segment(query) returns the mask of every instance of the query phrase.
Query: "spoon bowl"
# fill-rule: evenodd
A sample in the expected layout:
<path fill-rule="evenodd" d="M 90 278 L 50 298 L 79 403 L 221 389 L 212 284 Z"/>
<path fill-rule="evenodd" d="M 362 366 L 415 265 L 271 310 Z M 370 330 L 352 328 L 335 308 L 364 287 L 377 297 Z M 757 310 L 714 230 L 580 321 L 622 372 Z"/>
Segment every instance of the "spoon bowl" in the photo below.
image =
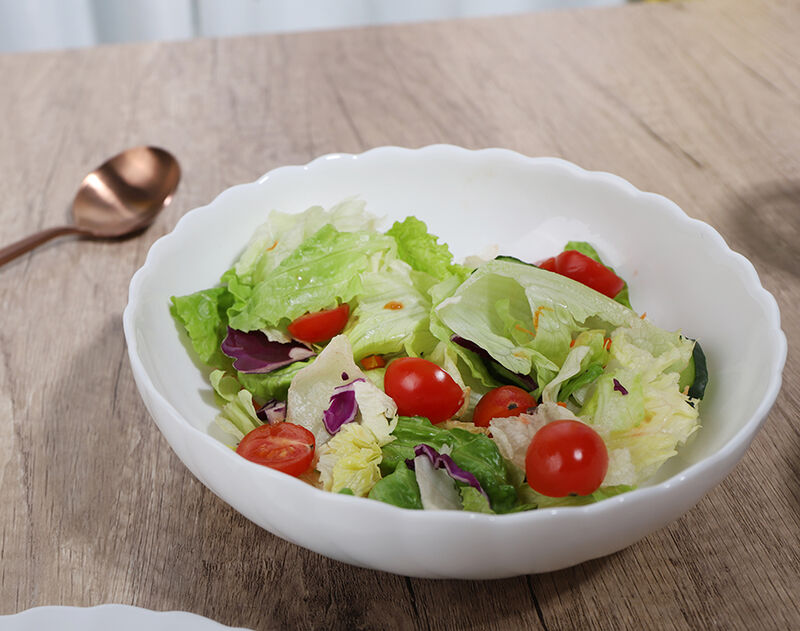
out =
<path fill-rule="evenodd" d="M 78 234 L 90 238 L 120 238 L 143 230 L 153 222 L 160 211 L 170 203 L 180 181 L 181 171 L 177 159 L 170 153 L 158 147 L 141 146 L 129 149 L 109 159 L 86 176 L 80 186 L 72 205 L 74 224 L 47 229 L 23 239 L 0 250 L 0 265 L 9 261 L 58 236 L 69 234 Z"/>

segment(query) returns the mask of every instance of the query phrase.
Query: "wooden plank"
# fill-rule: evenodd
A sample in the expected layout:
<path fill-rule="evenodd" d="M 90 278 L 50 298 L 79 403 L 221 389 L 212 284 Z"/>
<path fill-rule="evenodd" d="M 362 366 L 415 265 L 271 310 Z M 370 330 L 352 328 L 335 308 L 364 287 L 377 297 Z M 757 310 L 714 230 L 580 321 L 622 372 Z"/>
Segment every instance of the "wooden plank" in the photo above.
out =
<path fill-rule="evenodd" d="M 67 220 L 66 207 L 84 172 L 124 146 L 152 142 L 174 150 L 185 174 L 176 201 L 144 236 L 118 244 L 64 239 L 2 268 L 0 281 L 0 614 L 43 604 L 129 603 L 154 609 L 183 609 L 251 628 L 675 628 L 790 628 L 800 626 L 798 536 L 800 532 L 800 440 L 795 421 L 800 411 L 800 359 L 790 350 L 783 390 L 766 426 L 733 474 L 684 518 L 621 553 L 553 574 L 486 582 L 430 581 L 398 577 L 342 565 L 284 542 L 247 522 L 197 482 L 168 448 L 141 403 L 128 367 L 121 327 L 128 282 L 154 240 L 171 229 L 181 215 L 234 183 L 249 181 L 276 165 L 304 162 L 328 151 L 354 152 L 385 144 L 415 146 L 444 141 L 469 147 L 504 146 L 529 154 L 562 156 L 588 168 L 616 172 L 643 189 L 663 193 L 720 231 L 732 247 L 750 258 L 780 305 L 791 350 L 800 339 L 798 239 L 800 235 L 800 49 L 800 5 L 789 1 L 731 3 L 710 1 L 303 34 L 126 46 L 42 54 L 0 56 L 0 198 L 0 242 Z"/>

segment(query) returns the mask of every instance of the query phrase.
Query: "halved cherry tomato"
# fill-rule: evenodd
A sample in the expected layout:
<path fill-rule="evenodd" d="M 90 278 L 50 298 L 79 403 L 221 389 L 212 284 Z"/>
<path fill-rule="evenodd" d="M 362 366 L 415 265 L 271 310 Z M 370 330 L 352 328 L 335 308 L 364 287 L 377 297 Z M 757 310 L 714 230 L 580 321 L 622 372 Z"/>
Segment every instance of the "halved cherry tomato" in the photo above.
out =
<path fill-rule="evenodd" d="M 589 495 L 599 488 L 606 474 L 608 466 L 608 456 L 607 449 L 601 437 L 589 426 L 574 420 L 558 420 L 547 424 L 536 432 L 526 454 L 526 472 L 528 485 L 539 493 L 552 497 L 564 497 L 571 494 Z"/>
<path fill-rule="evenodd" d="M 507 385 L 492 389 L 482 397 L 475 408 L 473 416 L 473 424 L 482 427 L 488 427 L 491 419 L 495 418 L 516 416 L 536 406 L 537 402 L 529 393 L 517 386 Z"/>
<path fill-rule="evenodd" d="M 623 288 L 625 282 L 602 264 L 575 250 L 566 250 L 555 257 L 552 271 L 577 281 L 613 299 Z M 550 269 L 541 264 L 544 269 Z"/>
<path fill-rule="evenodd" d="M 370 355 L 362 359 L 360 363 L 365 370 L 369 370 L 385 366 L 385 361 L 383 357 L 379 355 Z"/>
<path fill-rule="evenodd" d="M 399 358 L 389 364 L 384 377 L 385 392 L 394 400 L 398 407 L 398 413 L 403 416 L 422 416 L 427 418 L 433 423 L 439 423 L 451 418 L 463 405 L 464 394 L 461 388 L 448 373 L 434 363 L 421 358 Z"/>
<path fill-rule="evenodd" d="M 538 263 L 538 268 L 544 269 L 548 271 L 555 272 L 555 257 L 551 257 Z"/>
<path fill-rule="evenodd" d="M 343 330 L 349 317 L 349 305 L 345 303 L 335 308 L 306 314 L 297 318 L 289 324 L 288 329 L 289 333 L 293 338 L 302 342 L 311 343 L 326 342 Z"/>
<path fill-rule="evenodd" d="M 306 471 L 310 466 L 315 452 L 315 439 L 313 434 L 303 427 L 287 422 L 283 422 L 273 425 L 265 424 L 256 428 L 245 435 L 236 450 L 238 454 L 251 461 L 283 472 L 293 476 L 298 476 Z"/>

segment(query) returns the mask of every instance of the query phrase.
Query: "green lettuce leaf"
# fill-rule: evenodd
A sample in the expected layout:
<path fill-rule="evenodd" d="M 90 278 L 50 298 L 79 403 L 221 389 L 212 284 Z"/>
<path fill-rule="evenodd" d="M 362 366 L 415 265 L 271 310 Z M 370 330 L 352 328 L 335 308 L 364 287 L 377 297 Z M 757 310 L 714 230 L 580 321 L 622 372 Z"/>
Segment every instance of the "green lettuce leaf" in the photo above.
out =
<path fill-rule="evenodd" d="M 541 387 L 546 385 L 557 373 L 570 351 L 570 343 L 581 332 L 589 328 L 606 329 L 632 324 L 640 319 L 632 311 L 571 279 L 526 265 L 502 260 L 495 260 L 482 265 L 448 298 L 433 309 L 440 321 L 449 331 L 474 342 L 484 349 L 500 364 L 514 373 L 532 374 Z"/>
<path fill-rule="evenodd" d="M 214 419 L 219 427 L 236 438 L 238 442 L 249 432 L 263 424 L 256 416 L 252 396 L 247 390 L 242 389 L 238 381 L 232 376 L 221 370 L 215 370 L 210 375 L 210 380 L 221 407 L 221 413 Z"/>
<path fill-rule="evenodd" d="M 492 510 L 487 499 L 475 487 L 461 485 L 459 490 L 461 495 L 463 510 L 487 514 L 495 514 L 495 511 Z"/>
<path fill-rule="evenodd" d="M 362 289 L 358 297 L 358 303 L 343 333 L 350 339 L 356 361 L 373 354 L 388 355 L 404 352 L 411 355 L 430 352 L 437 342 L 428 329 L 431 303 L 428 291 L 435 281 L 429 274 L 416 271 L 403 261 L 391 258 L 378 270 L 365 272 L 361 274 Z"/>
<path fill-rule="evenodd" d="M 289 387 L 296 373 L 313 362 L 314 358 L 293 363 L 268 373 L 261 374 L 255 373 L 245 373 L 237 372 L 237 378 L 241 385 L 255 397 L 263 402 L 273 399 L 286 400 Z"/>
<path fill-rule="evenodd" d="M 676 334 L 673 346 L 662 347 L 661 340 L 648 339 L 640 329 L 620 328 L 611 335 L 610 359 L 604 375 L 599 378 L 579 414 L 580 418 L 593 426 L 604 439 L 609 450 L 623 449 L 628 451 L 635 473 L 635 482 L 639 483 L 651 477 L 664 462 L 677 453 L 677 447 L 687 441 L 699 428 L 698 411 L 691 398 L 683 394 L 679 386 L 680 374 L 688 363 L 693 351 L 694 342 Z M 629 394 L 622 394 L 618 384 Z"/>
<path fill-rule="evenodd" d="M 230 368 L 231 360 L 220 351 L 220 346 L 227 333 L 227 309 L 233 304 L 233 297 L 225 287 L 218 287 L 179 297 L 172 296 L 170 309 L 172 316 L 185 328 L 194 350 L 201 361 L 214 368 L 224 370 Z"/>
<path fill-rule="evenodd" d="M 521 493 L 529 505 L 540 509 L 545 508 L 551 508 L 571 506 L 581 506 L 594 503 L 632 490 L 634 487 L 627 485 L 622 485 L 602 487 L 590 495 L 582 496 L 551 497 L 539 494 L 532 489 L 525 483 L 526 490 L 522 489 Z"/>
<path fill-rule="evenodd" d="M 243 331 L 273 327 L 282 321 L 290 321 L 306 313 L 320 310 L 353 300 L 362 290 L 361 274 L 375 264 L 375 258 L 395 249 L 394 239 L 365 231 L 341 232 L 328 223 L 305 240 L 287 256 L 262 280 L 255 285 L 245 301 L 237 300 L 228 312 L 230 326 Z"/>
<path fill-rule="evenodd" d="M 414 459 L 414 447 L 419 444 L 427 444 L 441 452 L 443 446 L 447 445 L 453 460 L 459 467 L 475 475 L 484 490 L 490 498 L 491 508 L 498 513 L 510 512 L 517 503 L 516 489 L 509 481 L 504 461 L 493 441 L 483 434 L 476 434 L 457 428 L 447 430 L 433 425 L 426 419 L 418 417 L 400 417 L 393 434 L 395 440 L 383 447 L 383 458 L 380 466 L 383 474 L 387 478 L 405 459 Z"/>
<path fill-rule="evenodd" d="M 429 292 L 432 305 L 429 324 L 430 331 L 435 337 L 448 347 L 449 351 L 457 357 L 464 368 L 461 372 L 462 376 L 469 375 L 479 386 L 483 391 L 502 385 L 490 372 L 488 368 L 477 354 L 456 344 L 451 341 L 452 331 L 441 320 L 436 311 L 437 306 L 452 295 L 462 283 L 457 276 L 449 276 L 444 280 L 430 288 Z"/>
<path fill-rule="evenodd" d="M 365 201 L 355 198 L 347 198 L 327 211 L 319 206 L 313 206 L 301 213 L 285 213 L 274 210 L 270 213 L 266 222 L 257 229 L 241 256 L 234 265 L 231 272 L 242 285 L 251 287 L 259 284 L 288 256 L 304 241 L 318 231 L 322 226 L 329 224 L 341 232 L 366 231 L 375 231 L 377 219 L 365 210 Z"/>
<path fill-rule="evenodd" d="M 439 243 L 437 237 L 429 233 L 424 222 L 410 215 L 401 222 L 395 222 L 386 234 L 396 239 L 398 256 L 416 270 L 426 273 L 439 280 L 443 280 L 453 274 L 463 280 L 470 273 L 464 266 L 453 263 L 453 257 L 446 243 Z"/>
<path fill-rule="evenodd" d="M 385 502 L 403 508 L 423 510 L 423 507 L 419 489 L 414 472 L 408 469 L 404 462 L 400 462 L 392 473 L 382 478 L 376 483 L 368 494 L 369 498 Z"/>

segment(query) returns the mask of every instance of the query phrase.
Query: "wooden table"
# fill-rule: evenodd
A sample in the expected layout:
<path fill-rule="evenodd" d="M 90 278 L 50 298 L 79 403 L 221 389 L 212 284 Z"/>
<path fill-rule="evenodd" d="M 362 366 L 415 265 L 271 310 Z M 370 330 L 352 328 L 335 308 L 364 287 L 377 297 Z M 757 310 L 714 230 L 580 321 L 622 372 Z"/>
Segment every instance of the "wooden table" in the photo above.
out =
<path fill-rule="evenodd" d="M 760 629 L 800 628 L 800 431 L 800 315 L 800 4 L 792 0 L 706 1 L 239 39 L 133 45 L 55 53 L 0 56 L 0 244 L 67 219 L 66 206 L 85 171 L 125 146 L 149 143 L 171 148 L 183 162 L 184 178 L 176 200 L 144 236 L 120 243 L 61 240 L 0 269 L 0 614 L 47 604 L 90 605 L 113 602 L 192 611 L 228 624 L 262 629 L 309 628 Z M 128 282 L 154 240 L 171 230 L 180 216 L 232 184 L 249 181 L 279 164 L 302 163 L 327 152 L 355 152 L 385 144 L 420 146 L 439 141 L 471 147 L 504 146 L 532 155 L 558 155 L 586 167 L 618 173 L 642 189 L 660 192 L 720 231 L 734 249 L 749 257 L 780 305 L 790 349 L 782 393 L 751 449 L 732 475 L 683 518 L 619 554 L 552 574 L 486 582 L 416 580 L 350 567 L 291 545 L 246 521 L 193 478 L 162 438 L 139 398 L 128 363 L 121 322 Z"/>

